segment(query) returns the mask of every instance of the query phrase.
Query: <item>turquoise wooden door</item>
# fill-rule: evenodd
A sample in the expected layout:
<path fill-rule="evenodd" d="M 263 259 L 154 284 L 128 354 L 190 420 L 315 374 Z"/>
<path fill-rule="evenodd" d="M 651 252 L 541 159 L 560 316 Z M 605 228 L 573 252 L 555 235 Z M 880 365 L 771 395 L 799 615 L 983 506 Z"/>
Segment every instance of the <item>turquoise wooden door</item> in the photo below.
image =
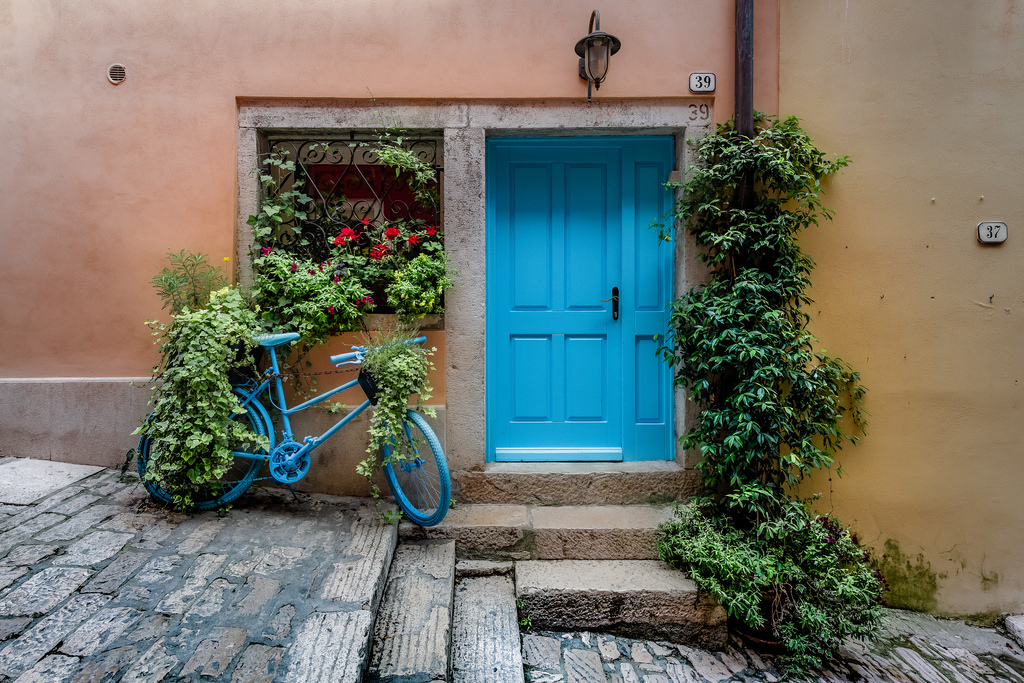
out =
<path fill-rule="evenodd" d="M 670 209 L 671 196 L 663 185 L 673 167 L 674 141 L 667 137 L 491 138 L 487 146 L 487 399 L 488 459 L 503 461 L 611 461 L 669 459 L 673 457 L 671 384 L 668 369 L 656 356 L 654 336 L 665 332 L 673 279 L 673 250 L 649 227 Z"/>

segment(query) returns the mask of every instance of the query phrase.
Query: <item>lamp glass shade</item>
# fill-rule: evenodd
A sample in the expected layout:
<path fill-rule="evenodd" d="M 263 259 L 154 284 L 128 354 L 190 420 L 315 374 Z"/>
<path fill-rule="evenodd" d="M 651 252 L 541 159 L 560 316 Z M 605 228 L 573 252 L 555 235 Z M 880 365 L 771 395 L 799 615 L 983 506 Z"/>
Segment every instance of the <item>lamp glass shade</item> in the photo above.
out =
<path fill-rule="evenodd" d="M 587 41 L 587 45 L 585 63 L 585 69 L 588 76 L 598 88 L 606 77 L 609 65 L 610 49 L 610 41 L 606 38 L 602 36 L 596 36 Z"/>

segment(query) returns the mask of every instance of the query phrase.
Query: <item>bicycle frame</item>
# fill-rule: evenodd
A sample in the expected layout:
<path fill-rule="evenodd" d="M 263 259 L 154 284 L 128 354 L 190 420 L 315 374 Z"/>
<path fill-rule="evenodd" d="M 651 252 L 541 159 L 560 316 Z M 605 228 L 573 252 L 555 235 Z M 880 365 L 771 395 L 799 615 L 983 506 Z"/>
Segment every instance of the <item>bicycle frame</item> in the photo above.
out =
<path fill-rule="evenodd" d="M 287 405 L 277 357 L 276 348 L 270 348 L 271 366 L 267 371 L 269 377 L 250 390 L 243 386 L 236 387 L 244 396 L 243 407 L 247 407 L 273 382 L 276 395 L 276 407 L 280 411 L 282 426 L 282 443 L 294 441 L 294 435 L 289 417 L 322 402 L 359 384 L 358 379 L 353 380 L 290 409 Z M 364 411 L 371 404 L 368 398 L 322 434 L 318 436 L 305 436 L 301 449 L 290 456 L 297 459 L 312 451 Z M 357 366 L 361 364 L 362 351 L 356 351 L 330 358 L 337 365 L 349 364 Z M 250 459 L 267 460 L 273 451 L 273 447 L 265 454 L 241 451 L 232 451 L 233 455 Z M 273 428 L 273 422 L 269 421 L 268 427 Z"/>

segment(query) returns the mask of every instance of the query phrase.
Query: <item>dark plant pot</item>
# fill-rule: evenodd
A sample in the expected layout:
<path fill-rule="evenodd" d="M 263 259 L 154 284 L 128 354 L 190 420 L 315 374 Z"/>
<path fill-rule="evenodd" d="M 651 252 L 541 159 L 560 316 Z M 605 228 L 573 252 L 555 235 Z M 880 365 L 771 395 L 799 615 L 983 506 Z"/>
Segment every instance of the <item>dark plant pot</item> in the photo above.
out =
<path fill-rule="evenodd" d="M 228 371 L 228 378 L 232 385 L 241 385 L 258 377 L 258 369 L 265 353 L 265 349 L 261 346 L 249 346 L 241 344 L 235 344 L 230 347 L 235 351 L 234 367 Z"/>
<path fill-rule="evenodd" d="M 767 653 L 785 653 L 786 649 L 783 643 L 773 632 L 770 623 L 770 619 L 766 622 L 765 626 L 757 630 L 753 629 L 740 619 L 729 618 L 729 628 L 750 645 L 752 649 Z M 766 613 L 770 615 L 770 610 Z"/>
<path fill-rule="evenodd" d="M 377 405 L 379 391 L 376 383 L 373 377 L 365 368 L 361 368 L 357 379 L 360 386 L 363 390 L 372 405 Z"/>

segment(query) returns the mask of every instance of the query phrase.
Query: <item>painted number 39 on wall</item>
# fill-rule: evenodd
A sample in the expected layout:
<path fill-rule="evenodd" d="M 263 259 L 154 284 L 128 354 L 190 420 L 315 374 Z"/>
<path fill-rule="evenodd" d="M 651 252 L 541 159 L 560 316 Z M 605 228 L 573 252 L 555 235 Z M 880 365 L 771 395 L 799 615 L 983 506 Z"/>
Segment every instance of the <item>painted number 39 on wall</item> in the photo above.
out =
<path fill-rule="evenodd" d="M 1003 243 L 1007 238 L 1008 231 L 1007 226 L 1004 222 L 982 222 L 978 224 L 978 240 L 982 243 Z"/>

